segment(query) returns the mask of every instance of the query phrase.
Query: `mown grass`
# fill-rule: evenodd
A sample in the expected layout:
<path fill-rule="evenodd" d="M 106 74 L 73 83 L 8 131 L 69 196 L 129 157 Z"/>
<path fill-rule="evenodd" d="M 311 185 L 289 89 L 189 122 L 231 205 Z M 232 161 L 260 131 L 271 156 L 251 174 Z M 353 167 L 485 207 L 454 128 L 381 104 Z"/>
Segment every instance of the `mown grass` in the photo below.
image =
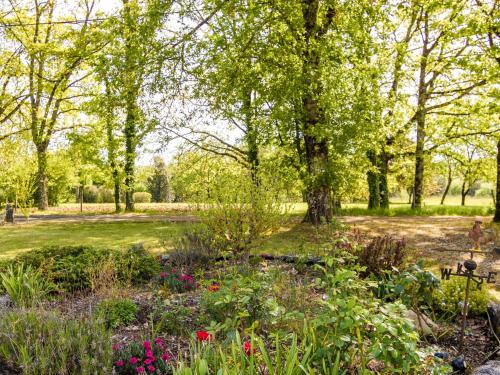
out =
<path fill-rule="evenodd" d="M 34 248 L 51 245 L 87 245 L 123 249 L 133 244 L 142 243 L 148 248 L 155 250 L 159 250 L 160 241 L 170 248 L 191 223 L 169 223 L 158 221 L 139 222 L 129 221 L 126 222 L 79 222 L 35 224 L 11 225 L 0 227 L 0 258 L 10 258 Z"/>

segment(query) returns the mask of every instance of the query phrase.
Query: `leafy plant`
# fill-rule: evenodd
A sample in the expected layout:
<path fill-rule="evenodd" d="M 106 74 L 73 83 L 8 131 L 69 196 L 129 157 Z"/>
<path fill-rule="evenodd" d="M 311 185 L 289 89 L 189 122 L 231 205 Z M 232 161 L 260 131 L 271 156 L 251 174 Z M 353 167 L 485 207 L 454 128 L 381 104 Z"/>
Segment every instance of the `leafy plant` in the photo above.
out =
<path fill-rule="evenodd" d="M 104 321 L 108 328 L 116 328 L 121 326 L 125 326 L 133 322 L 135 319 L 138 308 L 136 304 L 131 299 L 120 299 L 112 298 L 114 299 L 109 299 L 102 302 L 97 306 L 96 312 L 96 316 Z"/>
<path fill-rule="evenodd" d="M 114 352 L 113 357 L 114 369 L 115 373 L 122 375 L 135 375 L 139 373 L 152 373 L 165 374 L 170 373 L 170 366 L 169 361 L 173 358 L 164 341 L 160 338 L 155 338 L 153 341 L 147 340 L 141 343 L 136 341 L 124 346 L 113 347 Z"/>
<path fill-rule="evenodd" d="M 388 235 L 375 238 L 357 254 L 359 264 L 364 267 L 366 267 L 366 270 L 362 272 L 362 275 L 368 275 L 372 274 L 376 276 L 382 276 L 384 272 L 392 271 L 399 268 L 403 265 L 406 255 L 406 244 L 405 239 L 397 240 Z"/>
<path fill-rule="evenodd" d="M 93 320 L 82 320 L 66 319 L 55 313 L 31 310 L 10 312 L 2 316 L 0 320 L 0 359 L 15 368 L 22 369 L 22 373 L 28 375 L 35 375 L 44 374 L 48 375 L 71 374 L 79 375 L 94 374 L 110 374 L 112 355 L 110 345 L 110 334 L 101 322 Z"/>
<path fill-rule="evenodd" d="M 196 289 L 198 285 L 194 277 L 188 274 L 182 272 L 176 268 L 172 268 L 165 272 L 160 273 L 160 282 L 172 292 L 181 293 L 191 291 Z"/>
<path fill-rule="evenodd" d="M 435 309 L 453 316 L 460 315 L 462 312 L 463 303 L 465 296 L 466 282 L 466 278 L 455 278 L 442 281 L 440 289 L 433 292 L 433 301 Z M 480 315 L 486 313 L 488 303 L 490 300 L 487 288 L 483 288 L 477 289 L 473 281 L 471 284 L 468 302 L 468 313 L 471 315 Z"/>
<path fill-rule="evenodd" d="M 35 270 L 30 266 L 25 266 L 22 264 L 15 266 L 11 265 L 6 271 L 0 274 L 1 283 L 3 288 L 15 304 L 20 307 L 28 307 L 36 305 L 45 297 L 54 290 L 53 284 L 43 277 L 40 272 Z"/>

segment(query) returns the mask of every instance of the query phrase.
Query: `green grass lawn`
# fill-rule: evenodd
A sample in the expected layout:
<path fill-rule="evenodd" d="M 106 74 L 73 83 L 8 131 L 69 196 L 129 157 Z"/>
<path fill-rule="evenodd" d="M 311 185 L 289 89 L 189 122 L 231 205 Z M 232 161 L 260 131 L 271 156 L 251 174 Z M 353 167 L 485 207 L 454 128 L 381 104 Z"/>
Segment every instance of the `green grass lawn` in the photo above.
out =
<path fill-rule="evenodd" d="M 9 258 L 25 251 L 43 246 L 54 245 L 90 245 L 114 248 L 124 248 L 136 243 L 143 243 L 147 248 L 158 249 L 161 240 L 167 246 L 172 246 L 190 224 L 186 223 L 168 223 L 159 221 L 137 222 L 102 222 L 80 223 L 76 222 L 62 223 L 26 224 L 13 226 L 7 225 L 0 228 L 0 258 Z"/>

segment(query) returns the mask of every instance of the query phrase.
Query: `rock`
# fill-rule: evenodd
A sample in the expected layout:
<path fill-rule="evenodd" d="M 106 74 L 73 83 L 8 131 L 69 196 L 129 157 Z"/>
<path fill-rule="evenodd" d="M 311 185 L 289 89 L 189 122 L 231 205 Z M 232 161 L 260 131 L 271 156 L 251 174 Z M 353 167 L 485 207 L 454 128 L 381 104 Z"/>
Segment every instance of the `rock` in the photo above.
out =
<path fill-rule="evenodd" d="M 417 317 L 417 314 L 412 310 L 408 310 L 404 317 L 412 321 L 415 328 L 421 335 L 426 336 L 432 335 L 435 330 L 437 329 L 437 325 L 428 317 L 421 313 Z"/>
<path fill-rule="evenodd" d="M 500 361 L 489 361 L 483 365 L 473 370 L 472 375 L 500 375 Z"/>
<path fill-rule="evenodd" d="M 453 369 L 453 371 L 464 371 L 466 368 L 466 363 L 463 358 L 464 357 L 457 357 L 452 360 L 451 365 Z"/>
<path fill-rule="evenodd" d="M 497 335 L 500 335 L 500 303 L 491 302 L 488 304 L 487 311 L 490 319 L 494 330 Z"/>
<path fill-rule="evenodd" d="M 3 294 L 5 295 L 0 295 L 0 313 L 4 312 L 9 309 L 12 308 L 13 304 L 11 299 L 10 298 L 7 294 Z"/>

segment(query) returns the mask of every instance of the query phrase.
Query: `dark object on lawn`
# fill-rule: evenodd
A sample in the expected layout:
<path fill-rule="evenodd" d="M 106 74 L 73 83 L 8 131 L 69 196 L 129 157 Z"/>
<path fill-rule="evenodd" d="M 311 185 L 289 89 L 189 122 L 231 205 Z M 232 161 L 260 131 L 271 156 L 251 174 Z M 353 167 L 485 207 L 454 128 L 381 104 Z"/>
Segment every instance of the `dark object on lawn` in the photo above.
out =
<path fill-rule="evenodd" d="M 9 202 L 6 204 L 5 215 L 5 221 L 9 223 L 14 223 L 14 209 Z"/>
<path fill-rule="evenodd" d="M 465 371 L 466 367 L 466 363 L 463 357 L 457 357 L 452 360 L 451 365 L 454 371 Z"/>
<path fill-rule="evenodd" d="M 358 255 L 358 260 L 360 265 L 366 267 L 366 270 L 362 276 L 367 276 L 371 274 L 378 276 L 382 276 L 385 271 L 391 271 L 395 268 L 399 268 L 402 266 L 406 256 L 406 242 L 404 238 L 399 240 L 389 235 L 374 238 Z"/>
<path fill-rule="evenodd" d="M 449 354 L 445 352 L 436 352 L 435 354 L 434 352 L 434 356 L 438 358 L 446 360 L 447 358 L 448 360 Z"/>
<path fill-rule="evenodd" d="M 472 373 L 472 375 L 499 375 L 500 373 L 500 361 L 494 360 L 492 360 L 481 366 L 476 368 Z"/>

